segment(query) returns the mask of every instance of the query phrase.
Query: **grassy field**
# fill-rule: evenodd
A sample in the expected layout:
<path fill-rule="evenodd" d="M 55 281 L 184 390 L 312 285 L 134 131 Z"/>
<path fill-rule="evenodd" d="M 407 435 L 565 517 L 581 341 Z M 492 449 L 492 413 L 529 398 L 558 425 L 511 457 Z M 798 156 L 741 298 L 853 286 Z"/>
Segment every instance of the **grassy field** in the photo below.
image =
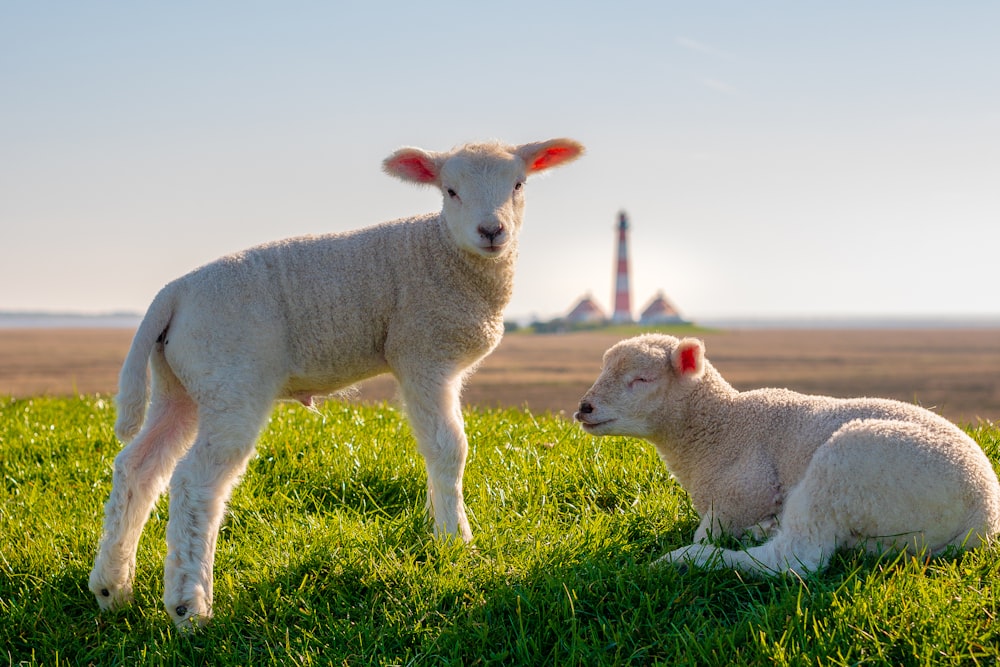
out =
<path fill-rule="evenodd" d="M 317 415 L 295 406 L 278 407 L 232 504 L 218 543 L 214 621 L 195 636 L 178 636 L 160 605 L 166 503 L 158 504 L 140 546 L 135 605 L 102 617 L 86 586 L 116 452 L 111 401 L 100 398 L 41 398 L 0 402 L 0 665 L 79 665 L 642 664 L 852 665 L 857 664 L 995 664 L 1000 657 L 998 618 L 1000 549 L 984 549 L 953 559 L 873 559 L 847 552 L 819 576 L 755 581 L 730 573 L 686 573 L 648 567 L 655 557 L 690 540 L 697 521 L 684 492 L 670 479 L 649 445 L 625 438 L 593 439 L 560 417 L 515 410 L 467 411 L 471 451 L 464 485 L 477 549 L 431 540 L 424 513 L 425 476 L 406 424 L 394 407 L 327 403 Z M 969 430 L 994 461 L 1000 460 L 1000 428 L 984 422 Z"/>

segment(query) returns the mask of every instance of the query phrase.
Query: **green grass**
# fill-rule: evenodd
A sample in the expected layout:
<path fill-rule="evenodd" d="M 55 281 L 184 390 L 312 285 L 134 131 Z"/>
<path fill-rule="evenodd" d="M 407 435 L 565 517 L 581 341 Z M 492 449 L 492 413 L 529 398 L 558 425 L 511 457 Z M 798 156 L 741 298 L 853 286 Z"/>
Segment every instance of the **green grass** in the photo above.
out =
<path fill-rule="evenodd" d="M 101 616 L 86 586 L 118 445 L 113 435 L 113 408 L 106 398 L 0 401 L 0 665 L 63 665 L 654 664 L 852 665 L 857 664 L 993 664 L 1000 656 L 1000 557 L 996 548 L 928 562 L 910 558 L 877 561 L 852 552 L 836 557 L 828 571 L 808 579 L 745 580 L 733 572 L 683 574 L 647 566 L 657 555 L 688 542 L 698 521 L 683 491 L 671 481 L 649 445 L 624 438 L 593 439 L 561 418 L 512 411 L 467 412 L 471 452 L 464 485 L 477 549 L 432 540 L 424 514 L 425 476 L 408 429 L 397 409 L 329 403 L 317 415 L 292 405 L 277 409 L 242 484 L 237 488 L 217 546 L 214 621 L 192 637 L 177 635 L 161 606 L 166 502 L 158 504 L 140 545 L 135 605 Z M 1000 458 L 1000 428 L 986 424 L 969 430 L 995 462 Z"/>

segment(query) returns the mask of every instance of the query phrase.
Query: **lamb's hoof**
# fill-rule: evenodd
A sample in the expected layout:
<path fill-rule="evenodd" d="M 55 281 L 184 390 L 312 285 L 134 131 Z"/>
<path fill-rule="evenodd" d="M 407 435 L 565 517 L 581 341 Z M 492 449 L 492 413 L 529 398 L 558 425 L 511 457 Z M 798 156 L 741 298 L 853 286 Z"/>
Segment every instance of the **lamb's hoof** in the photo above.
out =
<path fill-rule="evenodd" d="M 133 592 L 131 584 L 116 586 L 108 584 L 103 584 L 91 580 L 90 585 L 90 589 L 94 595 L 101 611 L 113 611 L 129 605 L 132 601 L 133 597 Z"/>
<path fill-rule="evenodd" d="M 211 618 L 211 613 L 207 610 L 199 612 L 183 604 L 179 604 L 172 609 L 168 607 L 167 611 L 171 617 L 177 629 L 183 633 L 187 633 L 195 631 L 207 625 Z"/>
<path fill-rule="evenodd" d="M 210 584 L 206 585 L 194 582 L 185 577 L 179 569 L 167 567 L 165 571 L 163 605 L 180 632 L 188 632 L 205 626 L 212 617 L 212 598 L 210 592 Z M 168 567 L 170 558 L 168 555 Z"/>
<path fill-rule="evenodd" d="M 681 561 L 679 562 L 671 560 L 669 553 L 653 561 L 650 567 L 656 569 L 667 567 L 672 567 L 681 575 L 687 574 L 690 568 L 687 562 Z"/>
<path fill-rule="evenodd" d="M 653 563 L 658 566 L 662 566 L 666 565 L 675 567 L 680 574 L 687 574 L 694 567 L 704 567 L 706 563 L 710 560 L 715 550 L 709 546 L 698 544 L 694 544 L 671 551 Z"/>

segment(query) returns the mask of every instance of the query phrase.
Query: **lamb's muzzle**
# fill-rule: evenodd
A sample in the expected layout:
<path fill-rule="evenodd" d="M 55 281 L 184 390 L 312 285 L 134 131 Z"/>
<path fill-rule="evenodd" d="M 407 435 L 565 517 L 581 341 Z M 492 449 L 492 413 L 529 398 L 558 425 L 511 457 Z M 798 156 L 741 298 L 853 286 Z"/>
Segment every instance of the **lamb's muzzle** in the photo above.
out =
<path fill-rule="evenodd" d="M 584 429 L 587 430 L 604 422 L 596 422 L 592 420 L 592 415 L 594 411 L 594 407 L 593 404 L 585 400 L 580 403 L 579 408 L 574 414 L 574 419 L 581 424 Z"/>
<path fill-rule="evenodd" d="M 503 233 L 505 228 L 502 223 L 496 223 L 492 225 L 478 225 L 477 230 L 482 237 L 493 243 L 495 239 Z"/>

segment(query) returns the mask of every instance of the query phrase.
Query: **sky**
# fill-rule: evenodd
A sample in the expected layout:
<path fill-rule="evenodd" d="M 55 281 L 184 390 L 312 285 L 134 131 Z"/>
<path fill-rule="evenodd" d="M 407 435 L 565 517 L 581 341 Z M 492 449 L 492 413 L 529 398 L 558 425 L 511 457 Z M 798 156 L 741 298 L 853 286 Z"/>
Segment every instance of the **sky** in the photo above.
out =
<path fill-rule="evenodd" d="M 688 319 L 796 317 L 994 317 L 1000 315 L 997 263 L 1000 229 L 1000 3 L 984 1 L 775 2 L 437 2 L 0 2 L 0 311 L 142 312 L 163 284 L 220 256 L 267 240 L 352 229 L 440 208 L 440 192 L 396 181 L 381 172 L 381 160 L 402 145 L 442 151 L 469 141 L 497 139 L 516 144 L 567 135 L 587 145 L 582 160 L 529 181 L 514 295 L 506 313 L 513 318 L 562 316 L 585 294 L 611 310 L 617 214 L 630 215 L 632 300 L 637 312 L 662 289 Z"/>

